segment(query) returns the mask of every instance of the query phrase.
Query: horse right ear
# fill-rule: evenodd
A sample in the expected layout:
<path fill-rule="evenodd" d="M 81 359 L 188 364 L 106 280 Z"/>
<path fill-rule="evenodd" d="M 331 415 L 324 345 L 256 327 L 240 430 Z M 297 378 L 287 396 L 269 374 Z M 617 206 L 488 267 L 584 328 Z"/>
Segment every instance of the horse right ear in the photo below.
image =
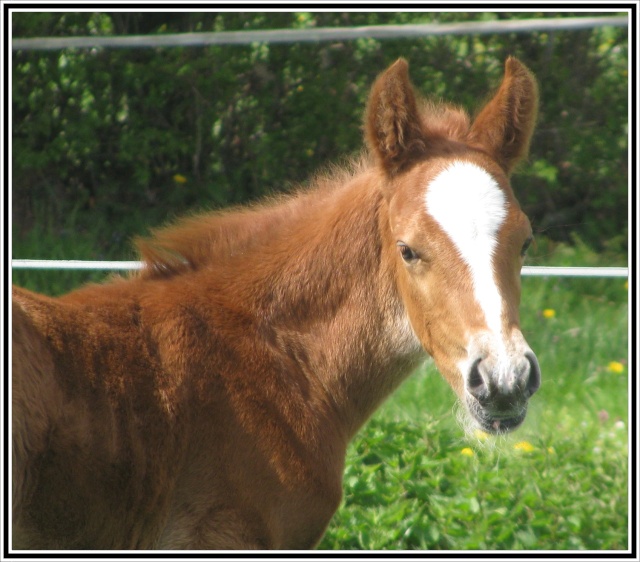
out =
<path fill-rule="evenodd" d="M 368 146 L 375 156 L 378 163 L 385 171 L 388 176 L 392 176 L 403 170 L 410 163 L 425 152 L 426 146 L 419 113 L 417 107 L 415 94 L 408 75 L 408 63 L 403 59 L 399 59 L 377 78 L 372 88 L 367 107 L 365 125 L 365 135 Z"/>
<path fill-rule="evenodd" d="M 536 121 L 538 104 L 538 90 L 537 83 L 532 73 L 517 59 L 510 57 L 505 61 L 505 74 L 501 85 L 495 95 L 476 117 L 469 133 L 469 140 L 482 146 L 493 156 L 509 175 L 518 162 L 526 157 Z"/>

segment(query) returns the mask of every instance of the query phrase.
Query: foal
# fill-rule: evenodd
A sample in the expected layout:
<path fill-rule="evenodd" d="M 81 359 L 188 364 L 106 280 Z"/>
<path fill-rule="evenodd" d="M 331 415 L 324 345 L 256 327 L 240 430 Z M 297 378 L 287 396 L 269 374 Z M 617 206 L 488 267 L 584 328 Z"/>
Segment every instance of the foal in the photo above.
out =
<path fill-rule="evenodd" d="M 375 81 L 368 104 L 365 127 L 369 154 L 353 170 L 318 179 L 314 189 L 259 206 L 189 218 L 138 243 L 146 268 L 129 278 L 85 287 L 57 299 L 14 288 L 12 321 L 13 549 L 301 549 L 316 546 L 339 503 L 346 445 L 375 409 L 427 355 L 431 355 L 478 427 L 495 434 L 510 431 L 524 420 L 528 400 L 541 384 L 538 363 L 519 330 L 520 268 L 532 231 L 510 188 L 509 174 L 527 151 L 536 116 L 537 92 L 533 76 L 520 62 L 510 57 L 500 89 L 472 122 L 456 107 L 418 102 L 408 78 L 407 63 L 401 58 Z"/>

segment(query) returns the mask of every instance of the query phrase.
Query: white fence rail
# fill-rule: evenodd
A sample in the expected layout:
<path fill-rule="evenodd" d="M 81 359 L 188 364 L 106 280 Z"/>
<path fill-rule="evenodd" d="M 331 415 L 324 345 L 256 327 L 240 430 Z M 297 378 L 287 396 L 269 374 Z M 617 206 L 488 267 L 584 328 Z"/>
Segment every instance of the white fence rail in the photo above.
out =
<path fill-rule="evenodd" d="M 13 259 L 12 264 L 12 269 L 85 270 L 133 270 L 143 268 L 143 263 L 139 261 L 95 261 L 73 260 L 43 260 Z M 628 277 L 628 268 L 624 267 L 559 267 L 525 266 L 522 270 L 522 276 L 540 276 L 549 277 L 553 276 L 574 277 Z"/>
<path fill-rule="evenodd" d="M 628 278 L 628 267 L 557 267 L 535 266 L 523 266 L 521 275 L 526 276 L 542 276 L 546 277 L 551 276 L 574 277 L 619 277 Z"/>
<path fill-rule="evenodd" d="M 35 259 L 12 259 L 12 269 L 66 270 L 128 270 L 141 269 L 144 264 L 139 261 L 101 261 L 79 260 L 57 260 Z"/>
<path fill-rule="evenodd" d="M 363 38 L 381 39 L 410 38 L 439 35 L 522 33 L 538 31 L 561 31 L 586 29 L 605 26 L 627 27 L 629 22 L 628 16 L 606 16 L 602 17 L 536 18 L 520 20 L 510 20 L 425 24 L 388 25 L 352 27 L 263 30 L 188 33 L 153 35 L 56 37 L 34 38 L 14 38 L 11 44 L 13 50 L 53 50 L 67 48 L 137 48 L 220 45 L 245 45 L 258 42 L 273 43 L 314 42 L 348 40 Z"/>

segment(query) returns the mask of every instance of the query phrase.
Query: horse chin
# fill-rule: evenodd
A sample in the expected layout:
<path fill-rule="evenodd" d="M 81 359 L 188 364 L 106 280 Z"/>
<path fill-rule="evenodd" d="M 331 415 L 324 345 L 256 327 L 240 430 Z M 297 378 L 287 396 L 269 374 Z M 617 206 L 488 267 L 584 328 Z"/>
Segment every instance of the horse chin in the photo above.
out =
<path fill-rule="evenodd" d="M 525 404 L 517 409 L 507 412 L 496 412 L 480 406 L 476 400 L 469 396 L 466 401 L 468 410 L 473 420 L 479 427 L 484 432 L 495 435 L 500 435 L 508 433 L 518 428 L 523 422 L 526 417 L 527 409 L 527 405 Z"/>

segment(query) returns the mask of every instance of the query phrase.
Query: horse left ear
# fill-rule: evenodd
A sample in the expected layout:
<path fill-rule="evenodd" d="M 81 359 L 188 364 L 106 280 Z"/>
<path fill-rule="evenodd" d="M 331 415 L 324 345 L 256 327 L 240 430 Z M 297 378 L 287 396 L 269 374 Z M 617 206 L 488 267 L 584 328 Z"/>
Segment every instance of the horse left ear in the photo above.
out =
<path fill-rule="evenodd" d="M 538 104 L 538 87 L 533 74 L 517 59 L 510 57 L 506 60 L 504 78 L 496 94 L 476 117 L 468 136 L 469 140 L 482 146 L 492 155 L 508 174 L 512 171 L 516 164 L 527 155 L 530 141 L 536 121 Z"/>
<path fill-rule="evenodd" d="M 378 77 L 372 88 L 366 112 L 365 130 L 367 143 L 387 175 L 392 176 L 399 172 L 425 151 L 425 141 L 415 95 L 408 74 L 408 63 L 401 57 Z"/>

